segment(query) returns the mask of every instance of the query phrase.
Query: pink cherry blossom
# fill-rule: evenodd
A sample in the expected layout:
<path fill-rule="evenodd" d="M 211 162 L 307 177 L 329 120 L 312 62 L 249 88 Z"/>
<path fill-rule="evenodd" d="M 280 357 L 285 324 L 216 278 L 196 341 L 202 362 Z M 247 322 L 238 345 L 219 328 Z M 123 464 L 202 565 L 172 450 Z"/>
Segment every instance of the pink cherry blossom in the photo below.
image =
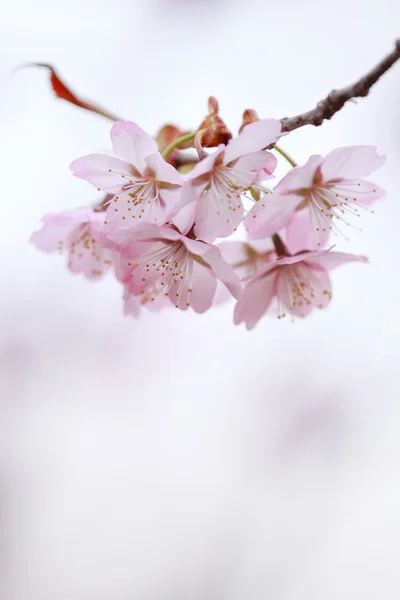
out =
<path fill-rule="evenodd" d="M 251 239 L 260 239 L 276 232 L 297 217 L 293 211 L 305 210 L 308 214 L 308 248 L 315 248 L 326 243 L 330 231 L 343 234 L 339 222 L 349 225 L 348 216 L 360 216 L 360 208 L 365 206 L 384 195 L 383 190 L 363 178 L 380 167 L 385 162 L 385 157 L 378 154 L 374 146 L 351 146 L 335 149 L 324 158 L 318 155 L 312 155 L 306 164 L 292 169 L 276 186 L 273 194 L 264 196 L 250 212 L 244 222 Z"/>
<path fill-rule="evenodd" d="M 217 280 L 221 281 L 236 299 L 240 297 L 242 289 L 241 284 L 231 265 L 225 262 L 216 246 L 192 238 L 180 232 L 176 227 L 167 225 L 160 227 L 150 224 L 145 224 L 134 231 L 135 240 L 121 245 L 121 264 L 119 268 L 123 274 L 122 280 L 129 288 L 129 293 L 135 296 L 151 296 L 150 301 L 155 302 L 159 295 L 163 295 L 179 309 L 185 310 L 190 306 L 198 313 L 204 312 L 212 305 L 216 292 Z"/>
<path fill-rule="evenodd" d="M 326 307 L 332 296 L 331 282 L 329 276 L 329 270 L 344 263 L 353 261 L 368 262 L 365 257 L 328 250 L 316 251 L 305 251 L 295 255 L 283 256 L 266 262 L 263 267 L 254 274 L 247 276 L 242 281 L 246 283 L 242 296 L 237 303 L 234 312 L 234 321 L 236 325 L 244 321 L 248 330 L 252 329 L 260 319 L 271 307 L 275 298 L 277 302 L 278 318 L 286 317 L 286 312 L 294 316 L 305 317 L 314 309 Z"/>
<path fill-rule="evenodd" d="M 68 252 L 68 268 L 73 273 L 81 273 L 90 279 L 99 279 L 107 272 L 112 263 L 112 250 L 109 248 L 110 244 L 104 236 L 104 213 L 85 208 L 44 215 L 42 219 L 43 225 L 42 229 L 33 233 L 30 240 L 38 249 L 50 253 L 57 252 L 61 253 Z"/>
<path fill-rule="evenodd" d="M 182 178 L 175 168 L 166 162 L 159 153 L 155 140 L 133 122 L 118 121 L 112 126 L 111 135 L 113 150 L 116 157 L 100 154 L 93 154 L 74 160 L 70 167 L 74 175 L 88 181 L 100 190 L 110 193 L 114 196 L 107 209 L 105 220 L 108 230 L 122 227 L 130 229 L 142 222 L 150 222 L 162 225 L 174 215 L 182 204 L 181 195 Z"/>
<path fill-rule="evenodd" d="M 188 202 L 191 195 L 194 201 L 198 198 L 195 215 L 195 231 L 197 238 L 210 242 L 214 241 L 217 237 L 225 237 L 231 234 L 243 220 L 244 210 L 241 197 L 248 189 L 261 181 L 271 177 L 277 163 L 275 156 L 271 153 L 263 150 L 279 138 L 281 131 L 281 125 L 279 121 L 272 119 L 257 121 L 246 126 L 236 138 L 231 139 L 225 147 L 222 143 L 214 153 L 203 158 L 188 175 L 189 187 L 185 186 L 183 194 Z"/>

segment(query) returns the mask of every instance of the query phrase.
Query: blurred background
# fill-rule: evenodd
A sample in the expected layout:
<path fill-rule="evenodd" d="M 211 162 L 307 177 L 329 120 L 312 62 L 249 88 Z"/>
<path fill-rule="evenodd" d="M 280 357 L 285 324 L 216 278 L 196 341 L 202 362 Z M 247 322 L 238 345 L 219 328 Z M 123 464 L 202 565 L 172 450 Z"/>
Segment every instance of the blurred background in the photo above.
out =
<path fill-rule="evenodd" d="M 8 0 L 2 3 L 0 26 L 0 165 L 2 182 L 0 332 L 0 597 L 5 600 L 349 600 L 399 599 L 400 595 L 400 546 L 399 266 L 400 63 L 384 76 L 368 98 L 349 105 L 321 128 L 304 128 L 290 135 L 281 145 L 300 162 L 341 145 L 374 144 L 388 159 L 373 180 L 387 190 L 387 198 L 375 206 L 375 215 L 364 214 L 361 234 L 353 230 L 350 243 L 339 242 L 338 249 L 370 256 L 371 265 L 347 265 L 333 274 L 334 296 L 329 309 L 293 324 L 266 318 L 251 332 L 232 325 L 232 303 L 200 316 L 173 311 L 144 315 L 137 321 L 122 317 L 121 290 L 111 276 L 94 285 L 67 272 L 62 258 L 38 253 L 27 241 L 43 214 L 90 203 L 98 199 L 90 185 L 72 177 L 67 166 L 76 156 L 108 150 L 110 122 L 53 98 L 45 71 L 26 69 L 9 75 L 15 66 L 28 61 L 52 62 L 73 89 L 154 134 L 165 121 L 190 129 L 201 123 L 210 93 L 219 99 L 222 118 L 236 132 L 244 108 L 255 108 L 262 117 L 284 117 L 309 109 L 332 89 L 354 81 L 390 50 L 400 31 L 400 6 L 397 0 L 366 3 L 361 0 L 311 1 L 70 0 L 66 2 Z"/>

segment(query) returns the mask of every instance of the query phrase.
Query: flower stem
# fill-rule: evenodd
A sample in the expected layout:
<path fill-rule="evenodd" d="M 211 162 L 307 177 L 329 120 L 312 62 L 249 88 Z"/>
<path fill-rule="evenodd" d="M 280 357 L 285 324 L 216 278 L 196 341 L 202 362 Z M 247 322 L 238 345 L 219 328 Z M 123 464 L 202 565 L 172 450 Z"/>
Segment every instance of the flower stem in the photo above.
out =
<path fill-rule="evenodd" d="M 197 133 L 197 131 L 193 132 L 191 132 L 180 137 L 175 140 L 163 151 L 162 156 L 165 159 L 177 148 L 181 145 L 185 143 L 194 139 Z"/>
<path fill-rule="evenodd" d="M 297 167 L 297 163 L 285 152 L 282 148 L 275 144 L 273 147 L 273 149 L 274 149 L 279 153 L 290 163 L 292 167 Z"/>

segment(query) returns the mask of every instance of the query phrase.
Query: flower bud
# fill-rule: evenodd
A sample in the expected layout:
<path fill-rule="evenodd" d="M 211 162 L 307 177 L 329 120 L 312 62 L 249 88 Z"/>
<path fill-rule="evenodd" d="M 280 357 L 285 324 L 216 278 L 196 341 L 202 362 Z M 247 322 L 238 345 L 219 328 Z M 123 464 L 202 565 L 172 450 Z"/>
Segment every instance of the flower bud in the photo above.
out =
<path fill-rule="evenodd" d="M 245 126 L 258 120 L 259 120 L 259 118 L 256 111 L 252 109 L 246 109 L 243 114 L 242 123 L 240 127 L 239 132 L 240 133 Z"/>
<path fill-rule="evenodd" d="M 219 108 L 217 100 L 213 97 L 208 98 L 208 107 L 209 113 L 201 123 L 198 129 L 207 129 L 202 136 L 201 141 L 203 147 L 214 147 L 220 144 L 227 144 L 232 137 L 232 134 L 218 114 Z"/>

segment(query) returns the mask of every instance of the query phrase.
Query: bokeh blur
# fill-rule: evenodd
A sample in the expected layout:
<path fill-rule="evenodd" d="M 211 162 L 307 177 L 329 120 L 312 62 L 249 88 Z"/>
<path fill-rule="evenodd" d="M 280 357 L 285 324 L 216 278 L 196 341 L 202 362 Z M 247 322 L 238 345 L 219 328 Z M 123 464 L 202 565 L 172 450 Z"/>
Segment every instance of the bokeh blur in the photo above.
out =
<path fill-rule="evenodd" d="M 351 231 L 351 243 L 338 240 L 338 249 L 370 256 L 371 265 L 349 265 L 333 273 L 334 297 L 329 308 L 294 324 L 266 318 L 251 332 L 232 324 L 232 304 L 220 306 L 202 316 L 170 310 L 161 314 L 144 313 L 138 321 L 122 317 L 121 290 L 111 276 L 94 285 L 67 272 L 62 258 L 38 253 L 27 241 L 44 213 L 92 203 L 98 197 L 89 184 L 72 177 L 67 166 L 74 158 L 90 152 L 108 151 L 110 122 L 53 98 L 45 71 L 28 69 L 9 74 L 15 66 L 28 61 L 52 62 L 75 90 L 153 133 L 166 121 L 189 129 L 201 123 L 209 94 L 217 96 L 224 121 L 236 131 L 244 108 L 255 108 L 262 117 L 287 117 L 310 108 L 331 89 L 352 82 L 390 50 L 400 31 L 399 0 L 282 1 L 260 0 L 68 0 L 2 0 L 0 27 L 1 286 L 0 303 L 0 597 L 4 600 L 314 600 L 397 600 L 400 596 L 400 369 L 399 265 L 400 63 L 384 76 L 368 98 L 350 104 L 321 128 L 302 128 L 281 143 L 300 162 L 341 145 L 372 144 L 388 156 L 386 164 L 373 179 L 387 190 L 387 198 L 362 219 L 363 232 Z"/>

